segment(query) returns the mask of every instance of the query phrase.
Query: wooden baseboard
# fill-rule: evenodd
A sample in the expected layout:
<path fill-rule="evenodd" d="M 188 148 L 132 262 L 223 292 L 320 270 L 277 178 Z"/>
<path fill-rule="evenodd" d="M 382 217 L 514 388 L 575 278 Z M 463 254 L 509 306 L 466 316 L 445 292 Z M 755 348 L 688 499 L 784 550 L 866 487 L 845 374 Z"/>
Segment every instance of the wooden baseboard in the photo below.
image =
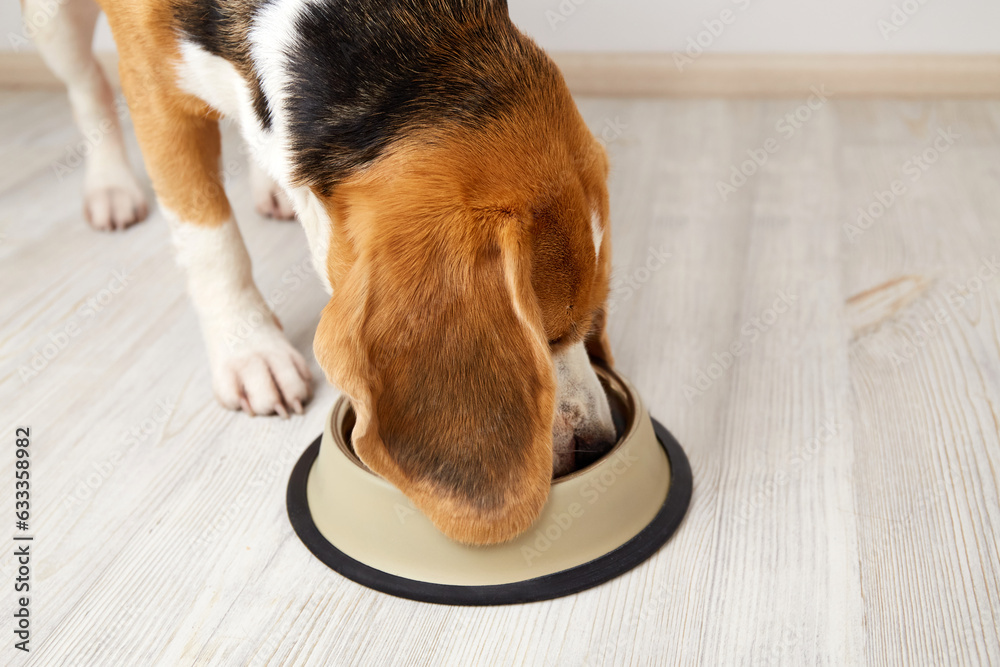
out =
<path fill-rule="evenodd" d="M 839 97 L 915 97 L 1000 98 L 1000 54 L 946 55 L 913 54 L 909 55 L 705 54 L 691 60 L 677 62 L 675 54 L 619 54 L 562 52 L 553 54 L 574 94 L 603 96 L 732 97 L 769 97 L 809 95 L 811 87 L 825 85 L 827 90 Z M 59 83 L 35 52 L 0 52 L 0 87 L 59 87 Z M 113 80 L 117 84 L 117 59 L 115 53 L 100 53 L 99 58 Z"/>
<path fill-rule="evenodd" d="M 674 54 L 621 54 L 562 53 L 554 54 L 574 94 L 612 96 L 665 96 L 688 97 L 717 96 L 808 96 L 812 87 L 824 85 L 835 96 L 878 97 L 1000 97 L 1000 54 L 966 55 L 913 55 L 707 54 L 689 61 L 677 61 Z"/>
<path fill-rule="evenodd" d="M 61 88 L 62 84 L 50 70 L 36 51 L 15 52 L 7 51 L 0 51 L 0 88 Z M 117 54 L 113 52 L 103 52 L 95 54 L 107 73 L 114 87 L 119 87 Z"/>

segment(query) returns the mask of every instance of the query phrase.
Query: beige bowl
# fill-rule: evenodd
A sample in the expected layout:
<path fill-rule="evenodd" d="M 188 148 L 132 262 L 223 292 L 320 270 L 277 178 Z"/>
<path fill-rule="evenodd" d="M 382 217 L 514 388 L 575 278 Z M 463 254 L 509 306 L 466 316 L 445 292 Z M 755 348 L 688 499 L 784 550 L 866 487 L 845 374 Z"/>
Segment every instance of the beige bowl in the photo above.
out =
<path fill-rule="evenodd" d="M 685 455 L 668 431 L 651 419 L 633 387 L 610 370 L 595 367 L 608 395 L 621 437 L 613 449 L 591 465 L 553 481 L 548 501 L 531 529 L 509 543 L 484 547 L 465 546 L 446 537 L 396 488 L 364 467 L 349 445 L 354 416 L 349 400 L 342 396 L 334 406 L 321 437 L 307 450 L 295 468 L 287 490 L 290 521 L 307 547 L 328 566 L 363 585 L 402 597 L 446 604 L 502 604 L 554 598 L 589 588 L 631 569 L 653 554 L 666 541 L 680 523 L 691 497 L 691 474 Z"/>

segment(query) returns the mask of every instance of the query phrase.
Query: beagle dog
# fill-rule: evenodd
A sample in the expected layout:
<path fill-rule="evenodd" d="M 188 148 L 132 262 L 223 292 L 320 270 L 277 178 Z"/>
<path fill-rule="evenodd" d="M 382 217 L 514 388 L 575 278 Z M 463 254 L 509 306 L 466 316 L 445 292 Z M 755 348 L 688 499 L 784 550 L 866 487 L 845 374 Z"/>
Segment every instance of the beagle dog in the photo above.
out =
<path fill-rule="evenodd" d="M 294 213 L 305 229 L 315 268 L 331 296 L 320 317 L 313 352 L 329 380 L 351 397 L 357 416 L 352 443 L 362 463 L 401 489 L 446 535 L 469 544 L 503 543 L 529 528 L 545 503 L 553 475 L 571 470 L 576 451 L 604 451 L 616 440 L 609 404 L 590 361 L 612 362 L 604 327 L 610 260 L 607 156 L 579 114 L 558 69 L 538 46 L 512 26 L 504 0 L 100 0 L 118 44 L 122 85 L 158 203 L 169 224 L 206 340 L 215 394 L 222 405 L 254 415 L 301 413 L 312 392 L 308 364 L 286 339 L 252 279 L 249 258 L 223 187 L 218 122 L 223 116 L 235 120 L 258 168 L 259 210 L 281 218 Z M 122 229 L 146 216 L 144 195 L 126 159 L 108 84 L 89 49 L 98 8 L 91 0 L 21 0 L 26 16 L 51 11 L 36 39 L 45 60 L 67 84 L 76 120 L 86 134 L 100 127 L 105 138 L 92 152 L 85 181 L 87 217 L 97 229 Z M 234 344 L 232 333 L 249 320 L 262 322 Z"/>

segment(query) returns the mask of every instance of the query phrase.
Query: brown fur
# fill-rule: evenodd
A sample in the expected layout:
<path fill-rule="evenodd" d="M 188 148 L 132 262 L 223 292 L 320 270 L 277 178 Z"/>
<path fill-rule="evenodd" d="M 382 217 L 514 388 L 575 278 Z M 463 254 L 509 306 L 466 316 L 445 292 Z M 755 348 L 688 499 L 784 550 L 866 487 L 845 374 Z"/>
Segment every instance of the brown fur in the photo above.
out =
<path fill-rule="evenodd" d="M 358 419 L 353 438 L 358 455 L 370 468 L 402 489 L 447 536 L 473 545 L 507 541 L 529 528 L 545 503 L 551 481 L 555 384 L 551 352 L 587 337 L 591 353 L 610 362 L 603 313 L 610 271 L 606 156 L 581 119 L 554 65 L 546 61 L 525 85 L 523 97 L 499 119 L 480 127 L 454 124 L 413 132 L 370 166 L 328 192 L 316 187 L 333 221 L 327 271 L 334 295 L 323 312 L 313 348 L 329 379 L 353 398 Z M 220 147 L 216 113 L 175 86 L 173 66 L 179 57 L 169 4 L 163 0 L 103 1 L 119 45 L 121 76 L 149 173 L 160 200 L 186 222 L 216 226 L 231 216 L 218 168 Z M 599 263 L 596 259 L 590 222 L 594 206 L 606 225 Z"/>
<path fill-rule="evenodd" d="M 176 84 L 174 67 L 180 57 L 169 3 L 155 0 L 119 1 L 102 0 L 100 4 L 107 15 L 119 49 L 120 75 L 143 156 L 159 201 L 186 222 L 214 226 L 230 219 L 231 209 L 225 194 L 219 166 L 221 147 L 216 113 L 200 100 L 180 90 Z"/>
<path fill-rule="evenodd" d="M 607 232 L 598 264 L 590 225 L 592 207 L 607 221 L 606 157 L 581 120 L 564 86 L 558 86 L 502 122 L 474 130 L 445 127 L 412 138 L 370 170 L 339 187 L 326 203 L 336 224 L 327 265 L 334 294 L 321 319 L 313 348 L 329 379 L 351 396 L 360 415 L 353 439 L 359 456 L 369 467 L 401 488 L 446 535 L 469 544 L 489 544 L 509 540 L 529 527 L 546 501 L 552 475 L 552 426 L 555 390 L 550 349 L 580 341 L 598 321 L 607 291 L 610 250 Z M 601 349 L 602 329 L 594 344 Z"/>

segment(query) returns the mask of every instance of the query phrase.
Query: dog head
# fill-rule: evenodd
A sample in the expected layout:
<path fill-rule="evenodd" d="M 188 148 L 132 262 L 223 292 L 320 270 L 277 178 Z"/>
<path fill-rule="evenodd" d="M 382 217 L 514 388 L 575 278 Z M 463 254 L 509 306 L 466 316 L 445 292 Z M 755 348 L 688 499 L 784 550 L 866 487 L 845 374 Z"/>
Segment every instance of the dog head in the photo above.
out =
<path fill-rule="evenodd" d="M 471 545 L 507 541 L 530 527 L 546 500 L 553 475 L 571 465 L 573 449 L 602 449 L 616 438 L 607 400 L 587 356 L 612 362 L 604 331 L 603 309 L 608 290 L 610 258 L 606 154 L 584 123 L 555 67 L 545 59 L 515 91 L 519 98 L 483 121 L 450 123 L 410 130 L 370 167 L 339 184 L 323 199 L 334 225 L 328 260 L 328 276 L 334 294 L 322 314 L 313 349 L 329 380 L 350 396 L 358 417 L 351 441 L 363 463 L 401 489 L 448 536 Z"/>

